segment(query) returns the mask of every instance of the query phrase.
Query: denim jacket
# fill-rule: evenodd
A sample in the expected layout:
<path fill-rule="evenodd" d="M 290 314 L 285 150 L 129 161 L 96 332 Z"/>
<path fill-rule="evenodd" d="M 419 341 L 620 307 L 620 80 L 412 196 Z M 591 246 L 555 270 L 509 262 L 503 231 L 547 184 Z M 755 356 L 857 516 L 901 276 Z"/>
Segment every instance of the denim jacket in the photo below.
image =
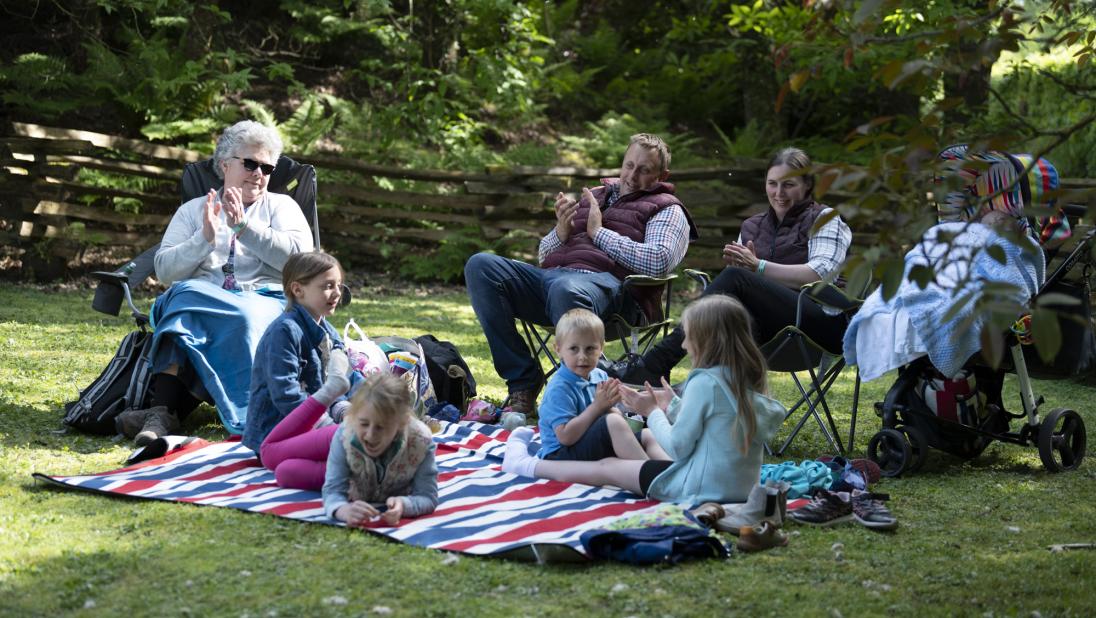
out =
<path fill-rule="evenodd" d="M 323 318 L 318 324 L 305 307 L 294 304 L 276 319 L 266 330 L 257 347 L 251 375 L 251 383 L 247 417 L 242 444 L 258 452 L 263 441 L 276 425 L 322 385 L 324 378 L 323 363 L 320 347 L 325 335 L 329 337 L 333 348 L 344 348 L 335 328 Z"/>

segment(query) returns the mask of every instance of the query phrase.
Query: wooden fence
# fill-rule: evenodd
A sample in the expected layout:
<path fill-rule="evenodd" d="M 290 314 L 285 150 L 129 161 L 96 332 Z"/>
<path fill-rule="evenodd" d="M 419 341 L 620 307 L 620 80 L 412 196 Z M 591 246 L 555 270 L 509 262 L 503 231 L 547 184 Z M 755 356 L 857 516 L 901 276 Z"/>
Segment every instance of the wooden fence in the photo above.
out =
<path fill-rule="evenodd" d="M 405 252 L 430 252 L 445 242 L 467 241 L 471 246 L 501 243 L 519 257 L 534 255 L 538 237 L 555 225 L 551 205 L 558 191 L 575 193 L 602 177 L 617 175 L 616 169 L 495 167 L 475 172 L 409 169 L 326 155 L 290 155 L 317 168 L 322 244 L 350 266 Z M 62 264 L 89 246 L 130 247 L 135 252 L 157 243 L 178 203 L 178 184 L 184 164 L 207 157 L 196 151 L 96 133 L 19 123 L 0 127 L 0 237 L 4 244 L 30 247 Z M 728 237 L 736 235 L 742 219 L 765 208 L 763 185 L 764 161 L 735 158 L 727 167 L 674 170 L 672 180 L 700 229 L 701 239 L 691 247 L 685 265 L 702 268 L 719 267 L 719 249 Z M 1066 180 L 1063 185 L 1076 189 L 1096 187 L 1096 180 Z M 826 200 L 833 205 L 848 196 L 830 193 Z"/>

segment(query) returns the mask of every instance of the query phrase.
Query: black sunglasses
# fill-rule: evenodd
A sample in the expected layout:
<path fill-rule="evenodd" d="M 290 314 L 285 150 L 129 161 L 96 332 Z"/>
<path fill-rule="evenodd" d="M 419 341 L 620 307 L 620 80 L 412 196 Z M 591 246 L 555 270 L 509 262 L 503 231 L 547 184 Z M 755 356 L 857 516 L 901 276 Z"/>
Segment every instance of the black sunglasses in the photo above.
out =
<path fill-rule="evenodd" d="M 248 171 L 252 172 L 260 168 L 262 173 L 265 176 L 270 176 L 275 169 L 275 165 L 261 163 L 255 160 L 248 158 L 243 158 L 234 156 L 233 159 L 238 159 L 242 161 L 244 168 Z"/>

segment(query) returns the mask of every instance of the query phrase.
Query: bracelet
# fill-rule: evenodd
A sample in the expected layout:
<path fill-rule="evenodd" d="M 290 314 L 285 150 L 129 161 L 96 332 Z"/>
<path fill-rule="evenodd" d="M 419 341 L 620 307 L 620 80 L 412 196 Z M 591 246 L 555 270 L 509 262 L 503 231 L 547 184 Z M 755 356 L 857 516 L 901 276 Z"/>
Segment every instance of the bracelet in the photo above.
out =
<path fill-rule="evenodd" d="M 242 220 L 236 225 L 230 227 L 233 233 L 237 235 L 246 227 L 246 220 Z"/>
<path fill-rule="evenodd" d="M 759 260 L 756 272 L 763 277 L 767 261 L 763 259 Z"/>

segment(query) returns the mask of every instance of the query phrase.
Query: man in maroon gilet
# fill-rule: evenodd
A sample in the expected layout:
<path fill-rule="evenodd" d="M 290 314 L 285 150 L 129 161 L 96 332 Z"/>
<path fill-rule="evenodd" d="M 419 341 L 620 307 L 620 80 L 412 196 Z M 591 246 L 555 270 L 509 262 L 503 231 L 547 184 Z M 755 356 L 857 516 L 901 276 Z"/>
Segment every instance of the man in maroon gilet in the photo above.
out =
<path fill-rule="evenodd" d="M 544 380 L 542 370 L 518 332 L 515 317 L 546 325 L 554 325 L 567 310 L 582 307 L 602 317 L 617 312 L 637 312 L 636 302 L 620 293 L 623 278 L 631 274 L 662 276 L 672 272 L 684 256 L 690 240 L 696 237 L 696 229 L 668 179 L 670 154 L 664 142 L 655 135 L 634 134 L 624 155 L 619 178 L 604 179 L 599 187 L 584 190 L 580 201 L 559 193 L 555 204 L 556 226 L 541 240 L 538 255 L 541 267 L 487 253 L 475 254 L 465 265 L 465 279 L 471 303 L 490 346 L 496 371 L 507 382 L 512 410 L 528 413 L 535 411 L 535 401 Z"/>

